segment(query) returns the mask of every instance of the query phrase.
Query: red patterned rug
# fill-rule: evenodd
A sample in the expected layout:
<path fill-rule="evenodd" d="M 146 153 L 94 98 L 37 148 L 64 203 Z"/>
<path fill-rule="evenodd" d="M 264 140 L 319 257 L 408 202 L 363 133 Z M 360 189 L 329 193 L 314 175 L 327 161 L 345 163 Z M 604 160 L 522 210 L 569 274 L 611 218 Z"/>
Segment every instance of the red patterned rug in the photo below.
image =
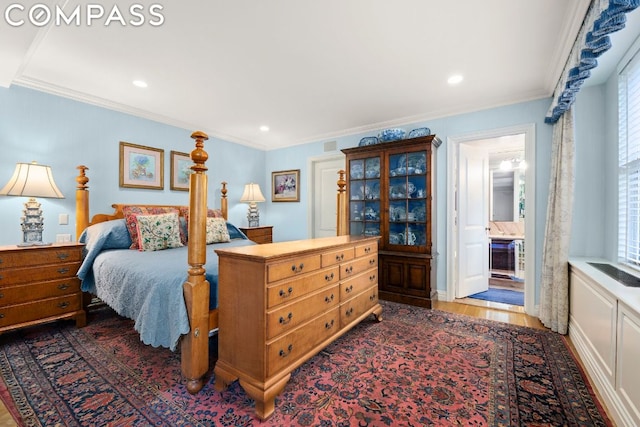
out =
<path fill-rule="evenodd" d="M 0 397 L 24 426 L 81 425 L 143 426 L 148 425 L 171 426 L 452 426 L 611 426 L 563 338 L 555 333 L 382 301 L 384 310 L 381 324 L 369 318 L 296 370 L 289 383 L 276 401 L 276 411 L 270 419 L 261 423 L 253 415 L 253 403 L 236 382 L 223 394 L 214 390 L 212 377 L 199 395 L 191 396 L 180 382 L 179 356 L 166 349 L 142 346 L 130 320 L 119 317 L 106 307 L 90 314 L 88 327 L 78 329 L 69 321 L 0 335 Z"/>

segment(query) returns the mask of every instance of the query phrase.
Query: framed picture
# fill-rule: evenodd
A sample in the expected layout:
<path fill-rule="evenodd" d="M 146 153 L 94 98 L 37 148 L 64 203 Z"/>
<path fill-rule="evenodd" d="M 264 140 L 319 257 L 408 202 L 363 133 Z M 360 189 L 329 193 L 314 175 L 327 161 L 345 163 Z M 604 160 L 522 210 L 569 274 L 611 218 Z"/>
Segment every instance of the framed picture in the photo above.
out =
<path fill-rule="evenodd" d="M 164 187 L 164 150 L 132 144 L 124 142 L 120 142 L 120 152 L 119 163 L 120 179 L 119 177 L 120 187 L 154 189 L 162 190 Z"/>
<path fill-rule="evenodd" d="M 293 170 L 272 172 L 272 202 L 299 202 L 300 191 L 299 187 L 300 169 Z"/>
<path fill-rule="evenodd" d="M 192 172 L 191 167 L 193 163 L 188 153 L 177 152 L 172 150 L 170 153 L 170 190 L 189 191 L 189 177 Z"/>

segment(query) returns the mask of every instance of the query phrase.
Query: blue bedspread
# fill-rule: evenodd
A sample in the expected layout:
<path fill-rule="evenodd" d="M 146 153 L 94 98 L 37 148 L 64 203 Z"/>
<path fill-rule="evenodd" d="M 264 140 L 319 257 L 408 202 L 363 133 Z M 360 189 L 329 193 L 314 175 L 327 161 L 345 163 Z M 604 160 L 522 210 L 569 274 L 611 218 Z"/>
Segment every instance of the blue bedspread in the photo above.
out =
<path fill-rule="evenodd" d="M 189 332 L 189 323 L 183 293 L 183 284 L 188 277 L 187 246 L 183 247 L 151 252 L 144 252 L 128 249 L 111 249 L 110 246 L 121 246 L 120 243 L 113 245 L 114 234 L 111 229 L 106 239 L 103 232 L 85 235 L 80 240 L 86 242 L 86 256 L 78 274 L 82 282 L 82 290 L 94 294 L 121 315 L 135 321 L 135 327 L 144 343 L 156 347 L 161 346 L 175 350 L 181 335 Z M 210 284 L 210 308 L 217 308 L 217 286 L 218 258 L 213 249 L 256 244 L 249 240 L 240 238 L 226 243 L 215 243 L 207 246 L 206 277 Z"/>

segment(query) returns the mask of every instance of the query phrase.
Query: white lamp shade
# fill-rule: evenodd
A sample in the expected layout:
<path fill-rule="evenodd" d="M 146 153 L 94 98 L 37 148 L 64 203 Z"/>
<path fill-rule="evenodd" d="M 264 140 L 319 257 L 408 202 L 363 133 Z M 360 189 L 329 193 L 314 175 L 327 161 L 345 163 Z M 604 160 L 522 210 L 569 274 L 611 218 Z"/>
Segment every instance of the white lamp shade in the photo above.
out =
<path fill-rule="evenodd" d="M 262 193 L 260 189 L 259 184 L 252 183 L 246 184 L 242 195 L 240 201 L 243 202 L 264 202 L 265 198 Z"/>
<path fill-rule="evenodd" d="M 53 178 L 51 169 L 49 166 L 37 164 L 35 161 L 31 163 L 17 163 L 16 168 L 13 175 L 9 181 L 0 191 L 0 195 L 48 198 L 65 198 L 56 185 Z"/>

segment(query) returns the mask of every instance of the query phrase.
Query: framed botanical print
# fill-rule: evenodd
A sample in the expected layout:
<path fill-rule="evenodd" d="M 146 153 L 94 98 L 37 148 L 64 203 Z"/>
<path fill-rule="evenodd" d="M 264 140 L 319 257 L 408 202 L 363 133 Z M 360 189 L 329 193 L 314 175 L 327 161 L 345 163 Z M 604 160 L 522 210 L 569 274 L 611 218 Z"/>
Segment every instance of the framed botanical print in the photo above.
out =
<path fill-rule="evenodd" d="M 120 142 L 119 171 L 119 181 L 120 187 L 131 188 L 157 189 L 161 191 L 164 187 L 164 150 L 155 148 L 132 144 L 125 142 Z"/>
<path fill-rule="evenodd" d="M 188 153 L 177 152 L 172 150 L 170 153 L 170 190 L 189 191 L 189 177 L 193 171 L 191 169 L 193 162 Z"/>
<path fill-rule="evenodd" d="M 272 172 L 272 202 L 299 202 L 300 196 L 299 180 L 300 178 L 300 169 L 291 170 Z"/>

